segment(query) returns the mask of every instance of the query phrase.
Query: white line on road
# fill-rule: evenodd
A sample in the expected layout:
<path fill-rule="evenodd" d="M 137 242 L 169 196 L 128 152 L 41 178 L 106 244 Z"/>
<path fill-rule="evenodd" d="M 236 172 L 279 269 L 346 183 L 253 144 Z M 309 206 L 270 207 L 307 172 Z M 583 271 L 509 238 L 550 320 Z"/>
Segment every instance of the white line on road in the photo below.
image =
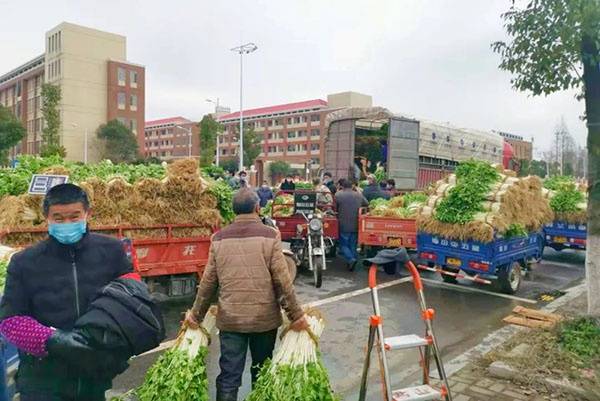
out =
<path fill-rule="evenodd" d="M 422 278 L 421 280 L 426 283 L 460 291 L 469 291 L 473 292 L 486 294 L 508 299 L 515 300 L 521 302 L 532 304 L 537 304 L 538 301 L 506 294 L 474 288 L 466 286 L 455 284 L 451 284 L 430 279 Z"/>
<path fill-rule="evenodd" d="M 365 288 L 361 289 L 342 294 L 335 296 L 323 299 L 314 301 L 306 304 L 303 306 L 310 308 L 324 305 L 343 300 L 370 292 L 370 287 Z M 397 285 L 405 282 L 412 281 L 412 277 L 405 277 L 403 278 L 384 283 L 377 286 L 377 289 L 382 289 Z"/>

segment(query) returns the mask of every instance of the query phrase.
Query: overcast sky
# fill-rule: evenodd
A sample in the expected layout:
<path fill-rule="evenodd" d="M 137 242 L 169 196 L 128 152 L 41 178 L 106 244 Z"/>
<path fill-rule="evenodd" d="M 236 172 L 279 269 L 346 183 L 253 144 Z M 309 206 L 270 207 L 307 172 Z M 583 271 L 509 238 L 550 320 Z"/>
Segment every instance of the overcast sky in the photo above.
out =
<path fill-rule="evenodd" d="M 280 0 L 246 1 L 136 0 L 0 1 L 1 28 L 0 55 L 0 75 L 43 52 L 45 32 L 64 20 L 127 36 L 127 59 L 146 66 L 146 120 L 180 115 L 197 120 L 214 107 L 204 100 L 220 98 L 221 104 L 239 110 L 239 57 L 228 50 L 240 43 L 255 42 L 260 49 L 244 59 L 244 109 L 317 98 L 326 99 L 327 94 L 350 90 L 372 95 L 376 105 L 398 112 L 472 128 L 504 130 L 535 139 L 536 151 L 550 146 L 553 129 L 563 115 L 571 132 L 580 144 L 585 143 L 585 127 L 579 118 L 583 113 L 584 104 L 575 100 L 575 92 L 564 92 L 545 97 L 533 97 L 511 89 L 509 74 L 498 70 L 499 57 L 490 50 L 490 43 L 505 36 L 499 14 L 508 9 L 510 0 Z"/>

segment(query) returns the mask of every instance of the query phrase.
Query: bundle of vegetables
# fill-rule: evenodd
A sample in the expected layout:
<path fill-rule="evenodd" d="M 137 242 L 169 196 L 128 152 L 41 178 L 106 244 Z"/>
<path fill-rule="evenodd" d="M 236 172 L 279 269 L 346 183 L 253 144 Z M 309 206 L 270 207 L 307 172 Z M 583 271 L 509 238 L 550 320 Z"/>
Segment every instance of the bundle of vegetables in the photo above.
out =
<path fill-rule="evenodd" d="M 583 185 L 577 183 L 572 177 L 566 176 L 554 176 L 544 181 L 545 193 L 550 201 L 550 206 L 554 212 L 556 220 L 576 224 L 584 224 L 587 220 L 587 188 Z"/>
<path fill-rule="evenodd" d="M 296 183 L 295 182 L 295 186 L 296 190 L 311 190 L 314 188 L 312 183 L 310 182 L 301 181 Z"/>
<path fill-rule="evenodd" d="M 231 221 L 234 216 L 232 205 L 233 190 L 222 180 L 215 180 L 201 175 L 196 160 L 183 159 L 167 165 L 137 165 L 113 164 L 107 161 L 96 164 L 81 165 L 63 161 L 58 158 L 44 158 L 22 157 L 18 168 L 0 170 L 0 229 L 19 229 L 44 228 L 44 217 L 42 211 L 41 197 L 26 194 L 27 185 L 21 189 L 21 184 L 28 183 L 32 175 L 39 173 L 69 175 L 70 181 L 76 183 L 87 191 L 94 211 L 89 220 L 90 227 L 120 225 L 129 225 L 143 227 L 165 224 L 196 224 L 195 233 L 209 235 L 214 227 Z M 40 239 L 44 234 L 37 236 L 30 234 L 10 233 L 4 243 L 11 245 L 21 245 Z M 164 230 L 140 230 L 135 231 L 134 238 L 165 237 Z M 174 235 L 189 235 L 189 231 L 179 230 Z M 13 177 L 18 185 L 6 185 Z"/>
<path fill-rule="evenodd" d="M 490 242 L 497 236 L 507 237 L 524 235 L 528 232 L 539 230 L 543 224 L 552 221 L 554 215 L 544 195 L 540 179 L 536 177 L 515 178 L 513 172 L 506 171 L 500 166 L 494 166 L 485 161 L 469 160 L 460 164 L 456 169 L 456 173 L 441 180 L 433 186 L 427 205 L 420 208 L 417 220 L 418 229 L 425 232 L 459 240 L 474 240 L 485 243 Z"/>
<path fill-rule="evenodd" d="M 332 392 L 327 372 L 321 361 L 318 346 L 318 341 L 324 328 L 323 318 L 317 310 L 311 310 L 307 312 L 310 330 L 301 332 L 285 331 L 279 348 L 272 361 L 268 361 L 261 370 L 256 384 L 246 401 L 334 401 L 339 399 Z"/>
<path fill-rule="evenodd" d="M 427 201 L 428 197 L 425 193 L 415 192 L 414 193 L 410 193 L 387 200 L 381 198 L 372 200 L 369 204 L 369 214 L 373 216 L 377 216 L 401 218 L 415 218 L 420 207 Z"/>
<path fill-rule="evenodd" d="M 294 213 L 294 196 L 290 194 L 277 195 L 273 202 L 272 208 L 273 212 L 273 218 L 282 217 L 291 217 Z"/>
<path fill-rule="evenodd" d="M 263 216 L 271 216 L 272 208 L 273 204 L 273 200 L 269 200 L 265 206 L 266 207 L 261 208 L 260 215 Z"/>
<path fill-rule="evenodd" d="M 154 363 L 147 372 L 143 384 L 133 392 L 140 401 L 209 401 L 208 384 L 205 359 L 208 353 L 208 346 L 210 342 L 210 333 L 214 330 L 216 319 L 216 308 L 212 307 L 207 314 L 200 327 L 196 329 L 184 327 L 177 338 L 174 346 L 161 355 L 159 359 Z"/>

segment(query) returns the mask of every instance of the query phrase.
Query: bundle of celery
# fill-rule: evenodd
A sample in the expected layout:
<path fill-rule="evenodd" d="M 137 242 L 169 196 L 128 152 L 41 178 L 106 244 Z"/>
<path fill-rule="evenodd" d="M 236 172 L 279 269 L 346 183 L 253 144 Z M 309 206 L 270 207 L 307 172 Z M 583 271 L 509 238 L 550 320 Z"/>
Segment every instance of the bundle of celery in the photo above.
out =
<path fill-rule="evenodd" d="M 184 328 L 178 337 L 175 344 L 170 350 L 166 351 L 148 371 L 143 384 L 134 392 L 140 401 L 208 401 L 209 397 L 205 358 L 208 352 L 208 347 L 210 340 L 210 333 L 215 328 L 216 311 L 213 307 L 207 314 L 199 329 Z"/>
<path fill-rule="evenodd" d="M 318 346 L 318 340 L 324 329 L 323 317 L 315 310 L 307 312 L 310 329 L 303 332 L 285 331 L 279 348 L 272 361 L 268 361 L 261 370 L 258 380 L 246 401 L 337 401 L 338 399 L 332 392 L 327 372 L 321 361 Z"/>

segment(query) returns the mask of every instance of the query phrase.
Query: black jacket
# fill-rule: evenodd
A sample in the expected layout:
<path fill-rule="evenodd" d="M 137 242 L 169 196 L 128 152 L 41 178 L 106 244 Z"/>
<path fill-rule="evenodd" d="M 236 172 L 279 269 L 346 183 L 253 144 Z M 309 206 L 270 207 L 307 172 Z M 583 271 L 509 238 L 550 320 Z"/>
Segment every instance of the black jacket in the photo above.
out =
<path fill-rule="evenodd" d="M 284 180 L 280 186 L 280 189 L 283 191 L 294 191 L 295 189 L 295 183 L 292 181 L 290 181 Z"/>
<path fill-rule="evenodd" d="M 375 199 L 382 198 L 388 200 L 390 199 L 390 194 L 387 192 L 381 189 L 381 188 L 378 184 L 374 184 L 372 185 L 368 185 L 364 188 L 363 192 L 363 196 L 370 202 L 370 201 Z"/>
<path fill-rule="evenodd" d="M 90 345 L 96 349 L 119 353 L 125 360 L 134 355 L 138 355 L 158 346 L 165 336 L 164 324 L 160 311 L 151 299 L 149 291 L 144 283 L 132 279 L 120 278 L 110 283 L 99 291 L 97 298 L 91 304 L 89 309 L 75 324 L 75 331 L 80 331 L 88 340 Z"/>
<path fill-rule="evenodd" d="M 88 232 L 77 244 L 67 246 L 60 243 L 51 237 L 14 255 L 9 263 L 5 289 L 0 308 L 0 319 L 18 315 L 28 315 L 45 325 L 70 332 L 79 317 L 85 313 L 98 292 L 110 282 L 122 275 L 132 271 L 132 267 L 118 239 Z M 17 384 L 32 389 L 43 389 L 66 386 L 81 377 L 81 372 L 59 358 L 49 357 L 39 359 L 24 353 L 20 353 L 19 379 Z"/>
<path fill-rule="evenodd" d="M 337 189 L 335 184 L 332 179 L 325 184 L 331 192 L 334 196 L 337 191 Z"/>

